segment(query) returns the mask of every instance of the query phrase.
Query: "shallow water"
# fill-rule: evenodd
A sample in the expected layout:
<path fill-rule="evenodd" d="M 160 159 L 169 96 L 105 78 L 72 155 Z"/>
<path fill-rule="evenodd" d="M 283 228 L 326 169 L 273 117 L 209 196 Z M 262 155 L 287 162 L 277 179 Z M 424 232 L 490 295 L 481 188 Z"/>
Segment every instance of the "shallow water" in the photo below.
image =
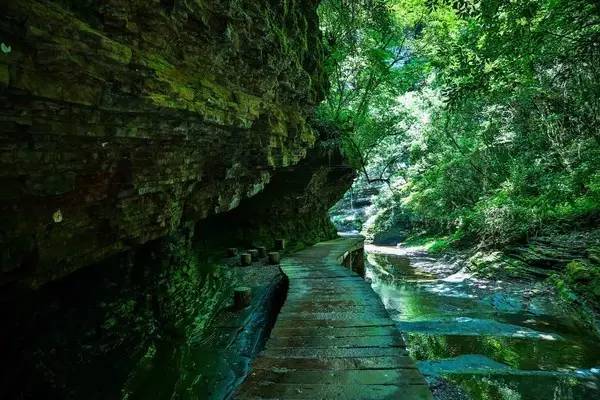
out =
<path fill-rule="evenodd" d="M 477 279 L 459 265 L 431 257 L 422 249 L 367 246 L 367 276 L 393 318 L 404 333 L 409 351 L 418 361 L 418 365 L 429 381 L 436 399 L 559 400 L 600 399 L 600 339 L 575 317 L 562 308 L 542 285 L 529 282 L 508 282 Z"/>

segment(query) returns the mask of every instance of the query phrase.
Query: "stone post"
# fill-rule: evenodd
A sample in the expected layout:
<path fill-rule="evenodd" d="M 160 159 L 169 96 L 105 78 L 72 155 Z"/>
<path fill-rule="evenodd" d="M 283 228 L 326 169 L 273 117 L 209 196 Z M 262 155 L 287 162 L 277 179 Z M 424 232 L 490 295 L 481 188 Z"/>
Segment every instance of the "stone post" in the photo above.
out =
<path fill-rule="evenodd" d="M 252 261 L 251 256 L 251 254 L 247 253 L 242 253 L 240 256 L 240 263 L 242 266 L 246 266 L 250 265 Z"/>
<path fill-rule="evenodd" d="M 258 246 L 260 247 L 257 247 L 259 257 L 262 258 L 266 257 L 267 255 L 267 251 L 266 247 L 262 246 Z"/>
<path fill-rule="evenodd" d="M 280 263 L 280 253 L 278 252 L 269 252 L 268 254 L 268 258 L 269 264 L 276 265 Z"/>
<path fill-rule="evenodd" d="M 276 250 L 283 250 L 285 249 L 285 245 L 286 243 L 285 239 L 276 239 L 275 242 L 275 246 Z"/>
<path fill-rule="evenodd" d="M 250 305 L 251 301 L 251 288 L 247 287 L 238 287 L 234 289 L 234 308 L 239 310 L 244 308 Z"/>
<path fill-rule="evenodd" d="M 252 261 L 257 261 L 258 259 L 258 257 L 259 251 L 255 249 L 252 249 L 247 251 L 251 256 Z"/>

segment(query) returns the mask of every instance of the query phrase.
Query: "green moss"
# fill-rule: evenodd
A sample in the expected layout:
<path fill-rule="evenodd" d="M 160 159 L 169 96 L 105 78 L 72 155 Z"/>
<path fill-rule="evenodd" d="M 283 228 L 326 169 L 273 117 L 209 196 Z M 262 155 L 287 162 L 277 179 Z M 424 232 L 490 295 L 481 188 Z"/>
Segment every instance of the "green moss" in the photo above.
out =
<path fill-rule="evenodd" d="M 56 33 L 51 39 L 63 48 L 65 52 L 72 51 L 75 56 L 81 51 L 81 43 L 91 44 L 100 55 L 120 64 L 129 64 L 132 59 L 133 53 L 130 47 L 111 39 L 59 5 L 49 3 L 39 4 L 36 2 L 27 2 L 21 1 L 19 6 L 27 8 L 32 17 L 54 21 L 53 28 L 56 28 Z M 46 32 L 38 29 L 33 24 L 30 28 L 30 34 L 37 36 L 47 36 Z M 81 57 L 81 62 L 86 63 L 85 57 Z"/>
<path fill-rule="evenodd" d="M 250 128 L 255 120 L 266 111 L 263 99 L 234 88 L 230 88 L 216 83 L 217 79 L 209 72 L 196 70 L 192 72 L 172 64 L 161 56 L 154 54 L 146 54 L 141 57 L 142 64 L 154 71 L 161 85 L 156 85 L 146 88 L 149 93 L 147 96 L 156 106 L 179 109 L 195 112 L 203 116 L 208 121 L 221 124 L 234 124 L 241 127 Z M 268 132 L 275 134 L 285 134 L 287 130 L 284 121 L 295 121 L 295 115 L 285 113 L 277 107 L 271 107 L 268 111 L 277 116 L 269 121 Z"/>
<path fill-rule="evenodd" d="M 111 40 L 104 36 L 100 35 L 99 38 L 99 42 L 101 49 L 100 54 L 105 56 L 121 64 L 128 64 L 131 62 L 133 53 L 130 48 L 122 44 L 115 41 Z"/>
<path fill-rule="evenodd" d="M 581 295 L 596 304 L 600 304 L 600 268 L 598 265 L 586 263 L 582 261 L 577 260 L 567 263 L 565 277 L 564 279 L 568 286 Z"/>
<path fill-rule="evenodd" d="M 451 242 L 446 238 L 441 238 L 443 239 L 439 239 L 429 242 L 426 246 L 429 252 L 434 253 L 441 253 L 449 249 L 451 245 Z"/>
<path fill-rule="evenodd" d="M 587 265 L 580 261 L 572 261 L 566 265 L 566 272 L 569 280 L 575 282 L 588 282 L 591 278 L 591 271 Z"/>
<path fill-rule="evenodd" d="M 568 305 L 573 307 L 574 312 L 578 313 L 590 326 L 598 330 L 597 320 L 597 310 L 600 309 L 600 266 L 580 260 L 575 260 L 568 263 L 565 267 L 563 271 L 554 274 L 546 281 L 554 288 L 560 299 Z"/>
<path fill-rule="evenodd" d="M 450 250 L 453 246 L 454 241 L 453 237 L 445 236 L 441 237 L 424 235 L 414 235 L 408 237 L 403 243 L 409 246 L 424 246 L 429 252 L 434 253 L 441 253 Z"/>

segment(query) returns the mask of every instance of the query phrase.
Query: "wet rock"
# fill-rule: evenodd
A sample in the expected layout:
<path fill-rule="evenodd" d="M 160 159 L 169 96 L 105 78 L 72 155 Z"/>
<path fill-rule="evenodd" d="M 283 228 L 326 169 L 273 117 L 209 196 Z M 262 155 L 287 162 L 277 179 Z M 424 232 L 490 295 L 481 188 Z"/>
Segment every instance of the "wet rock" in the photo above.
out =
<path fill-rule="evenodd" d="M 247 246 L 262 245 L 272 247 L 275 238 L 286 238 L 285 246 L 288 251 L 305 247 L 321 241 L 336 237 L 337 233 L 329 218 L 328 211 L 351 185 L 356 173 L 349 165 L 339 151 L 333 152 L 324 151 L 318 144 L 306 159 L 294 166 L 275 173 L 262 192 L 251 198 L 242 201 L 236 209 L 198 223 L 198 235 L 215 244 L 234 243 Z"/>
<path fill-rule="evenodd" d="M 322 53 L 315 1 L 267 2 L 261 1 L 155 2 L 111 0 L 99 6 L 92 2 L 45 2 L 18 0 L 0 4 L 0 34 L 12 51 L 0 53 L 0 117 L 2 121 L 0 165 L 9 195 L 0 196 L 3 238 L 7 264 L 23 263 L 19 242 L 31 238 L 37 255 L 25 274 L 5 274 L 1 280 L 33 288 L 67 275 L 80 268 L 176 231 L 182 224 L 234 209 L 242 200 L 260 193 L 276 171 L 293 165 L 304 159 L 316 136 L 306 119 L 323 96 L 326 81 L 322 68 Z M 49 228 L 49 218 L 59 208 L 66 220 L 58 226 Z"/>
<path fill-rule="evenodd" d="M 566 307 L 571 307 L 597 331 L 600 312 L 600 293 L 597 288 L 600 287 L 600 265 L 597 261 L 598 249 L 600 249 L 600 230 L 594 229 L 585 230 L 534 238 L 527 244 L 509 246 L 501 251 L 480 251 L 469 257 L 469 268 L 480 275 L 494 278 L 503 277 L 525 280 L 538 281 L 544 280 L 551 285 L 564 301 Z"/>
<path fill-rule="evenodd" d="M 512 276 L 517 277 L 522 274 L 526 267 L 525 264 L 516 260 L 508 258 L 501 252 L 497 251 L 492 252 L 478 251 L 468 259 L 468 265 L 469 269 L 482 276 L 492 277 L 493 276 Z"/>
<path fill-rule="evenodd" d="M 324 94 L 323 60 L 315 1 L 139 1 L 112 0 L 101 2 L 15 0 L 0 3 L 0 33 L 10 50 L 0 53 L 0 168 L 3 172 L 0 194 L 0 277 L 3 326 L 0 338 L 6 345 L 1 398 L 117 398 L 132 366 L 144 358 L 174 366 L 183 354 L 164 356 L 159 345 L 201 337 L 206 326 L 232 297 L 232 274 L 252 268 L 217 268 L 198 248 L 206 236 L 196 234 L 195 223 L 216 215 L 226 214 L 264 193 L 261 206 L 276 211 L 276 215 L 256 214 L 262 223 L 274 226 L 269 232 L 261 225 L 263 245 L 293 233 L 312 240 L 332 233 L 325 214 L 333 198 L 344 191 L 344 179 L 320 196 L 314 196 L 331 180 L 352 175 L 350 168 L 337 176 L 322 158 L 307 172 L 301 164 L 316 142 L 316 134 L 307 121 Z M 225 229 L 235 230 L 234 238 L 253 215 L 247 215 Z M 298 190 L 288 192 L 278 181 L 292 176 Z M 232 239 L 218 251 L 235 244 Z"/>
<path fill-rule="evenodd" d="M 427 381 L 432 392 L 434 400 L 471 400 L 472 398 L 461 388 L 457 385 L 442 378 L 437 377 L 433 378 L 428 378 Z"/>

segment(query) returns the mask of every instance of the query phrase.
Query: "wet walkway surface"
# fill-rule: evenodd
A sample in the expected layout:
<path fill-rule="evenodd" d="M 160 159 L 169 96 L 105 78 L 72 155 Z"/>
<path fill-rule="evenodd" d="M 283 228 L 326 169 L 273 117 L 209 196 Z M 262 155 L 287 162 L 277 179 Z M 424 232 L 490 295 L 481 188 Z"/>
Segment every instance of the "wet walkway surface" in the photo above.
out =
<path fill-rule="evenodd" d="M 564 309 L 541 283 L 516 281 L 486 280 L 478 278 L 463 267 L 462 263 L 431 257 L 423 249 L 367 246 L 367 277 L 372 280 L 372 285 L 405 338 L 409 352 L 417 361 L 417 365 L 430 384 L 436 399 L 451 400 L 475 399 L 498 400 L 577 400 L 600 399 L 600 339 L 577 316 Z"/>
<path fill-rule="evenodd" d="M 395 324 L 389 317 L 379 298 L 358 274 L 341 265 L 344 254 L 360 248 L 363 239 L 353 238 L 344 238 L 318 244 L 283 260 L 281 268 L 289 280 L 289 291 L 265 349 L 253 363 L 252 371 L 235 398 L 242 399 L 349 399 L 355 400 L 402 399 L 408 400 L 431 399 L 431 395 L 423 377 L 406 351 L 402 337 Z"/>

